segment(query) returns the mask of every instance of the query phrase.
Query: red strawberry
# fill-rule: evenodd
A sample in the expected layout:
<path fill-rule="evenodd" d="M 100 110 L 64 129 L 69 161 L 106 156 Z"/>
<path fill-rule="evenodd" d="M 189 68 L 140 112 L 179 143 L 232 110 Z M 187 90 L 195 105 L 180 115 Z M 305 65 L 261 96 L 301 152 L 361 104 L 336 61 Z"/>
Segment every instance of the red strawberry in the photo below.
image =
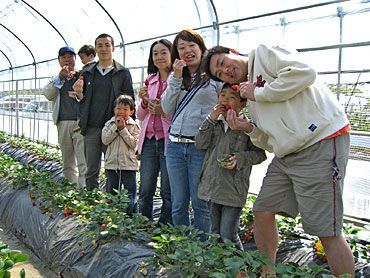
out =
<path fill-rule="evenodd" d="M 80 75 L 78 79 L 81 80 L 83 80 L 83 75 Z"/>
<path fill-rule="evenodd" d="M 69 213 L 68 210 L 64 209 L 66 210 L 63 211 L 64 217 L 68 217 Z"/>
<path fill-rule="evenodd" d="M 190 60 L 190 59 L 185 57 L 185 58 L 182 59 L 186 62 L 189 62 Z"/>
<path fill-rule="evenodd" d="M 81 256 L 85 256 L 86 254 L 86 253 L 83 249 L 81 252 Z"/>
<path fill-rule="evenodd" d="M 106 230 L 106 224 L 102 224 L 101 227 L 103 231 Z"/>
<path fill-rule="evenodd" d="M 231 87 L 234 91 L 238 91 L 239 90 L 239 86 L 237 85 L 232 85 Z"/>
<path fill-rule="evenodd" d="M 248 231 L 251 233 L 253 233 L 254 227 L 252 223 L 248 228 Z"/>
<path fill-rule="evenodd" d="M 252 237 L 247 233 L 245 233 L 245 240 L 247 241 L 251 241 L 252 239 Z"/>
<path fill-rule="evenodd" d="M 231 105 L 229 104 L 224 104 L 225 109 L 228 110 L 232 109 Z"/>
<path fill-rule="evenodd" d="M 145 81 L 145 85 L 147 88 L 149 84 L 149 80 L 147 78 Z"/>

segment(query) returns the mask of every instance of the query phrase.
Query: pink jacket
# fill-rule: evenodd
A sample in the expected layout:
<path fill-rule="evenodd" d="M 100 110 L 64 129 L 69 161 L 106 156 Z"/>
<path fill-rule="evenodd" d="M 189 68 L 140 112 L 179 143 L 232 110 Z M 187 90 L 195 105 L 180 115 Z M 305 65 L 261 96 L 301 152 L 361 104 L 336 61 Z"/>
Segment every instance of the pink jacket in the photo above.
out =
<path fill-rule="evenodd" d="M 143 109 L 141 104 L 142 102 L 141 100 L 137 109 L 137 115 L 138 119 L 142 122 L 141 130 L 137 145 L 137 153 L 141 154 L 142 149 L 150 116 L 148 109 Z M 148 89 L 149 99 L 156 99 L 159 83 L 159 73 L 151 75 L 146 79 L 149 81 Z M 163 129 L 165 137 L 165 150 L 166 148 L 167 142 L 169 134 L 169 128 L 171 123 L 172 117 L 172 113 L 166 116 L 161 116 L 162 126 L 163 124 Z M 167 84 L 166 80 L 162 89 L 165 91 Z M 161 96 L 161 100 L 164 96 L 164 92 Z"/>

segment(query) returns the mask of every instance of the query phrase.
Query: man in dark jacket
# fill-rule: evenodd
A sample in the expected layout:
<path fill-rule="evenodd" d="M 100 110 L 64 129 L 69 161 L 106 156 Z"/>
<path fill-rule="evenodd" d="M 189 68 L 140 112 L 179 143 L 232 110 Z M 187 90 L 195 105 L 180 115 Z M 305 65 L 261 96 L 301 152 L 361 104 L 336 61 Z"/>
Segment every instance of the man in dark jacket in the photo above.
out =
<path fill-rule="evenodd" d="M 89 191 L 99 186 L 99 175 L 101 164 L 101 155 L 106 149 L 101 140 L 101 133 L 105 123 L 114 115 L 113 110 L 113 101 L 121 94 L 126 94 L 134 97 L 131 75 L 128 69 L 113 60 L 112 55 L 114 48 L 114 40 L 109 34 L 100 34 L 95 41 L 95 49 L 99 59 L 98 63 L 92 67 L 88 67 L 83 73 L 83 78 L 80 78 L 73 86 L 76 96 L 81 102 L 81 110 L 82 112 L 80 120 L 81 133 L 84 137 L 86 162 L 87 162 L 86 185 Z"/>

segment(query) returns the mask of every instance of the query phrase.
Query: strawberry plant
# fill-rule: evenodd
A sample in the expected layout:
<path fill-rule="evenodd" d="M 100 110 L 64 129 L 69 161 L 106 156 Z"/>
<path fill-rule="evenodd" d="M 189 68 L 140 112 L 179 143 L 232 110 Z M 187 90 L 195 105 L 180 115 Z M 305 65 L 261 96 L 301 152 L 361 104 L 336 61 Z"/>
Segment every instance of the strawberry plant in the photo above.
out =
<path fill-rule="evenodd" d="M 27 261 L 29 256 L 25 254 L 20 251 L 16 250 L 12 250 L 8 248 L 8 245 L 4 244 L 1 240 L 0 242 L 0 278 L 6 278 L 10 277 L 10 270 L 14 265 L 18 263 Z M 25 277 L 25 273 L 24 269 L 21 269 L 20 273 L 20 277 L 23 278 Z"/>

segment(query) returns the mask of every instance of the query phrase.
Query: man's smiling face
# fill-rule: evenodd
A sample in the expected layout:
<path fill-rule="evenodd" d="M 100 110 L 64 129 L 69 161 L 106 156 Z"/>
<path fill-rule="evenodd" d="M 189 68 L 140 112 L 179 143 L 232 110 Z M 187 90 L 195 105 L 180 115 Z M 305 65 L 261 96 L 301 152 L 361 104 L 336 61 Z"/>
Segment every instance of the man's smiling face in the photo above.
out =
<path fill-rule="evenodd" d="M 242 57 L 244 56 L 237 55 L 233 53 L 216 53 L 211 57 L 209 66 L 211 74 L 223 81 L 232 84 L 238 84 L 242 82 L 247 81 L 247 61 Z"/>

